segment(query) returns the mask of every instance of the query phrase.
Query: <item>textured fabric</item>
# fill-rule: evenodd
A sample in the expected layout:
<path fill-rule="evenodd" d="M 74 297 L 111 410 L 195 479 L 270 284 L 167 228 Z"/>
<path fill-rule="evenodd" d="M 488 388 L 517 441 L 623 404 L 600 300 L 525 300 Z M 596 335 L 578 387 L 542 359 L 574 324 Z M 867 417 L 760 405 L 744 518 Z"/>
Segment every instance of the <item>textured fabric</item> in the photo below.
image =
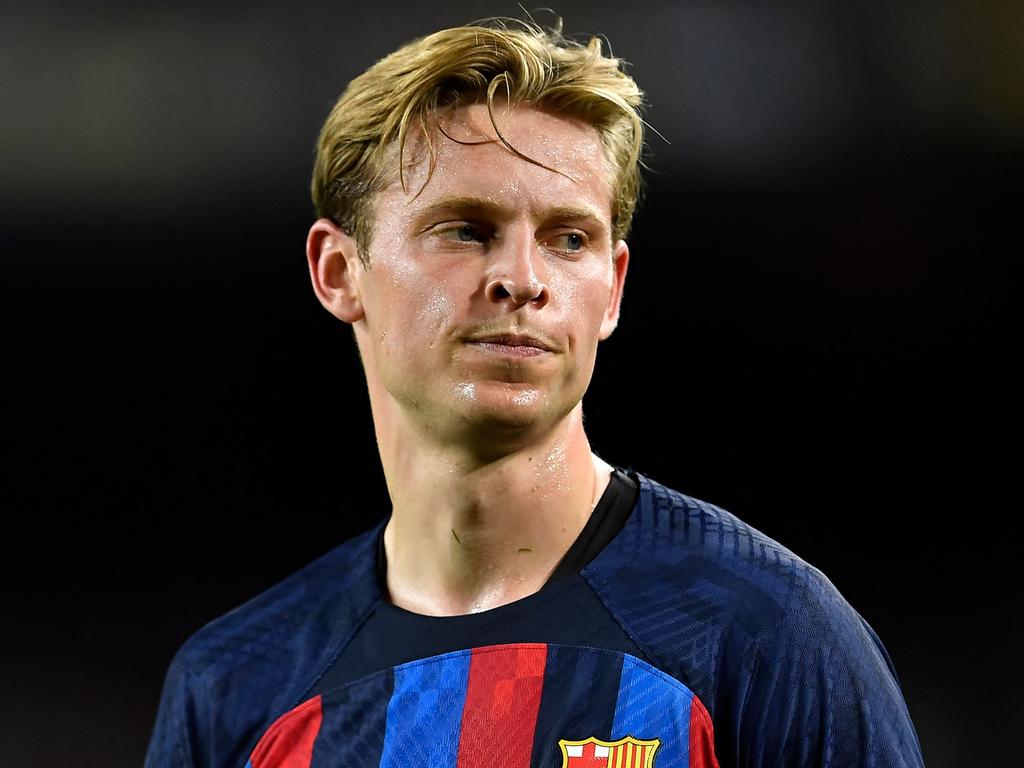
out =
<path fill-rule="evenodd" d="M 206 768 L 243 766 L 257 741 L 272 721 L 307 698 L 306 693 L 333 661 L 380 598 L 372 568 L 375 534 L 371 531 L 347 542 L 246 604 L 202 628 L 177 652 L 167 674 L 145 764 L 146 768 Z"/>
<path fill-rule="evenodd" d="M 638 483 L 621 469 L 615 469 L 611 475 L 609 483 L 601 496 L 585 526 L 550 576 L 549 582 L 576 575 L 597 556 L 612 539 L 620 532 L 634 509 L 639 492 Z"/>
<path fill-rule="evenodd" d="M 287 720 L 279 720 L 261 739 L 247 764 L 248 768 L 311 768 L 313 746 L 322 726 L 322 698 L 317 696 L 295 709 Z"/>
<path fill-rule="evenodd" d="M 372 749 L 335 751 L 361 712 L 341 712 L 333 704 L 339 692 L 346 692 L 345 701 L 355 701 L 352 692 L 367 684 L 376 685 L 375 675 L 353 682 L 334 692 L 312 698 L 275 722 L 253 752 L 252 768 L 307 768 L 309 759 L 302 747 L 309 742 L 311 712 L 325 711 L 313 749 L 313 765 L 343 765 L 349 768 L 428 766 L 435 768 L 538 768 L 562 765 L 564 743 L 578 746 L 575 754 L 566 754 L 568 768 L 600 764 L 636 768 L 688 768 L 692 765 L 717 766 L 713 752 L 710 719 L 694 716 L 695 697 L 684 685 L 636 658 L 616 652 L 539 644 L 516 644 L 476 648 L 397 666 L 387 711 L 383 753 Z M 282 752 L 281 744 L 301 745 L 292 753 Z M 702 751 L 691 764 L 691 745 Z M 279 762 L 265 760 L 272 753 Z"/>
<path fill-rule="evenodd" d="M 616 470 L 588 522 L 543 588 L 533 595 L 491 610 L 468 615 L 439 617 L 416 614 L 383 601 L 378 604 L 313 690 L 323 692 L 376 671 L 414 660 L 477 646 L 530 642 L 592 646 L 623 651 L 635 656 L 640 655 L 638 648 L 602 604 L 592 589 L 579 574 L 622 529 L 634 509 L 639 491 L 638 483 L 621 470 Z M 379 589 L 386 592 L 386 557 L 383 546 L 383 535 L 378 535 L 376 567 Z"/>
<path fill-rule="evenodd" d="M 878 638 L 821 572 L 724 510 L 681 494 L 642 477 L 639 505 L 623 531 L 582 573 L 652 664 L 690 687 L 713 716 L 716 753 L 723 766 L 923 766 L 919 743 L 887 655 Z"/>
<path fill-rule="evenodd" d="M 521 644 L 486 650 L 505 661 L 482 677 L 493 693 L 470 698 L 471 708 L 437 726 L 424 727 L 423 714 L 457 711 L 459 690 L 470 695 L 473 659 L 483 651 L 461 650 L 386 669 L 320 692 L 318 682 L 381 602 L 373 555 L 377 532 L 372 531 L 345 544 L 270 591 L 201 630 L 178 653 L 169 671 L 146 768 L 242 768 L 275 720 L 290 724 L 319 693 L 322 722 L 313 743 L 312 765 L 462 765 L 461 758 L 466 723 L 471 723 L 491 751 L 508 739 L 509 753 L 526 765 L 583 768 L 583 755 L 642 754 L 653 759 L 652 766 L 922 766 L 919 746 L 887 655 L 875 635 L 822 574 L 776 543 L 719 508 L 685 496 L 637 475 L 641 494 L 625 527 L 575 579 L 594 592 L 590 611 L 618 627 L 635 653 L 583 643 L 541 645 L 521 662 Z M 470 667 L 464 687 L 449 665 L 468 655 Z M 516 739 L 493 724 L 516 712 Z M 395 696 L 411 688 L 416 690 L 402 710 L 391 710 Z M 530 640 L 511 626 L 504 643 Z M 409 678 L 417 664 L 440 671 Z M 500 763 L 476 753 L 472 766 Z M 520 737 L 524 722 L 533 723 L 531 739 Z M 405 745 L 402 753 L 385 753 L 388 743 Z M 659 739 L 657 750 L 639 744 L 646 739 Z M 430 735 L 408 741 L 410 732 Z"/>
<path fill-rule="evenodd" d="M 394 669 L 395 686 L 387 708 L 383 752 L 379 764 L 383 768 L 400 768 L 405 765 L 443 766 L 455 764 L 461 743 L 462 717 L 468 695 L 470 671 L 470 655 L 462 653 L 440 658 L 431 664 L 410 664 Z M 341 738 L 347 731 L 347 717 L 342 713 L 331 721 Z M 325 758 L 329 756 L 329 747 L 325 745 L 323 752 Z"/>
<path fill-rule="evenodd" d="M 379 603 L 336 661 L 313 689 L 312 693 L 323 692 L 379 670 L 418 659 L 478 646 L 530 642 L 597 647 L 621 651 L 636 656 L 643 656 L 638 647 L 608 611 L 583 577 L 577 574 L 547 584 L 538 592 L 523 599 L 480 613 L 446 617 L 427 616 L 411 613 L 385 602 Z"/>

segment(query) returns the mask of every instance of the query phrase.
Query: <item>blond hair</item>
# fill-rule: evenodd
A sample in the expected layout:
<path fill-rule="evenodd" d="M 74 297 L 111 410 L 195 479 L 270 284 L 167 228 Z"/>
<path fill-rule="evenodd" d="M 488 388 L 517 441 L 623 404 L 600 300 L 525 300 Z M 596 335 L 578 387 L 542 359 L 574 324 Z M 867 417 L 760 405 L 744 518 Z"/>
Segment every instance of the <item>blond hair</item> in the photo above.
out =
<path fill-rule="evenodd" d="M 317 215 L 331 219 L 356 239 L 361 257 L 365 259 L 372 233 L 372 197 L 393 179 L 394 155 L 387 150 L 397 144 L 399 178 L 405 187 L 403 160 L 410 129 L 421 129 L 430 150 L 432 173 L 434 156 L 429 136 L 440 109 L 473 103 L 486 103 L 490 112 L 498 88 L 510 103 L 530 105 L 574 116 L 597 129 L 608 165 L 612 193 L 611 218 L 613 240 L 627 236 L 640 189 L 640 157 L 643 144 L 642 94 L 633 79 L 623 72 L 620 60 L 602 55 L 600 39 L 592 38 L 587 46 L 563 38 L 560 28 L 547 30 L 530 22 L 493 20 L 472 25 L 443 30 L 404 45 L 353 80 L 334 106 L 320 132 L 312 182 L 312 198 Z M 496 135 L 511 151 L 533 163 L 508 143 L 495 123 Z"/>

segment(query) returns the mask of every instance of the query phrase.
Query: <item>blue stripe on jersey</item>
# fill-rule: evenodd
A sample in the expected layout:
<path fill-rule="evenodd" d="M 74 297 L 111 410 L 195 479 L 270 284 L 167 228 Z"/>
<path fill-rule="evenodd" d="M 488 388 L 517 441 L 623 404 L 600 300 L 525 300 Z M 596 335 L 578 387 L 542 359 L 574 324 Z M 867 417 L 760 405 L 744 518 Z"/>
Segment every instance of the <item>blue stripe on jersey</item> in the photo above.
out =
<path fill-rule="evenodd" d="M 611 731 L 619 689 L 619 679 L 623 657 L 622 653 L 549 645 L 548 649 L 541 704 L 539 709 L 531 762 L 531 768 L 545 768 L 561 765 L 562 757 L 558 743 L 559 739 L 582 740 L 592 737 L 607 740 Z"/>
<path fill-rule="evenodd" d="M 655 765 L 659 768 L 687 768 L 689 764 L 689 725 L 693 693 L 678 681 L 634 657 L 626 655 L 623 664 L 611 740 L 615 740 L 629 736 L 644 740 L 658 738 L 662 744 L 655 754 Z"/>
<path fill-rule="evenodd" d="M 387 705 L 394 689 L 394 678 L 392 670 L 388 669 L 365 678 L 355 685 L 340 686 L 322 694 L 322 718 L 320 731 L 314 743 L 311 768 L 335 768 L 348 765 L 375 765 L 379 763 L 385 736 Z"/>
<path fill-rule="evenodd" d="M 454 768 L 457 760 L 463 710 L 467 690 L 471 653 L 463 651 L 424 661 L 408 663 L 394 668 L 395 682 L 394 691 L 387 708 L 387 724 L 379 768 L 408 768 L 412 766 L 429 766 L 439 768 Z"/>

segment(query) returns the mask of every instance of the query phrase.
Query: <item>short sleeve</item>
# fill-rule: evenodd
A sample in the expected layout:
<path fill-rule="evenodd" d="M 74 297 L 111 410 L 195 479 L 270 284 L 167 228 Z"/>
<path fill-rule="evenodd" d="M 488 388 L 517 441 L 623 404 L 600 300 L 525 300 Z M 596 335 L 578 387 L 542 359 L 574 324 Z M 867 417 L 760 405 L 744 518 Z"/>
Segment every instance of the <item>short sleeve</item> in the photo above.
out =
<path fill-rule="evenodd" d="M 171 663 L 164 682 L 156 720 L 147 751 L 144 768 L 199 768 L 193 758 L 190 734 L 190 695 L 187 671 L 183 656 L 180 652 Z"/>
<path fill-rule="evenodd" d="M 761 768 L 786 766 L 796 768 L 923 768 L 919 742 L 889 657 L 873 630 L 828 583 L 815 599 L 791 608 L 776 624 L 766 627 L 752 640 L 744 663 L 735 669 L 734 690 L 740 691 L 732 722 L 738 765 Z"/>

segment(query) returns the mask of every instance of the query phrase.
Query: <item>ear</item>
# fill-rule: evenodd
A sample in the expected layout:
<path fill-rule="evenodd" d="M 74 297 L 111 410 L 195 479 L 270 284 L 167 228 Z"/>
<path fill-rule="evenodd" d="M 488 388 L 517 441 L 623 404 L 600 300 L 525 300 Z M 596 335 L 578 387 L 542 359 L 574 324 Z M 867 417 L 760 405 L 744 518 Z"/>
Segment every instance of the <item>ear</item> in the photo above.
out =
<path fill-rule="evenodd" d="M 306 252 L 313 289 L 322 305 L 335 316 L 346 323 L 352 324 L 363 318 L 364 314 L 358 286 L 358 275 L 364 267 L 358 255 L 355 239 L 329 220 L 322 217 L 313 224 L 307 237 Z"/>
<path fill-rule="evenodd" d="M 605 340 L 610 336 L 617 326 L 629 259 L 629 250 L 625 241 L 619 240 L 615 246 L 613 257 L 613 281 L 608 304 L 600 327 L 599 340 Z"/>

